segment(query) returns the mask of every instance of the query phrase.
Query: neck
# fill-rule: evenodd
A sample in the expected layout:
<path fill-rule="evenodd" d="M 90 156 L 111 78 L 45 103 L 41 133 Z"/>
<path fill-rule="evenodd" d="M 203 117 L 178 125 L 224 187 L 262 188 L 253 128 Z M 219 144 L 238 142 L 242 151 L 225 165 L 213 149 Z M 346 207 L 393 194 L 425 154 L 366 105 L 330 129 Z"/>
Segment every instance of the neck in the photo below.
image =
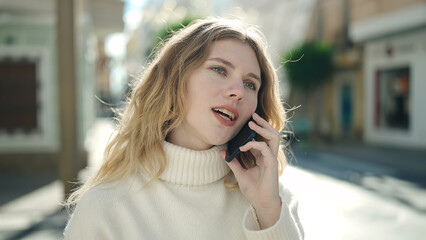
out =
<path fill-rule="evenodd" d="M 211 149 L 214 145 L 204 143 L 204 142 L 197 140 L 199 139 L 195 140 L 192 138 L 183 138 L 179 136 L 185 136 L 185 130 L 180 129 L 182 128 L 178 128 L 174 130 L 167 136 L 166 142 L 167 141 L 175 145 L 185 148 L 193 150 L 200 151 Z"/>

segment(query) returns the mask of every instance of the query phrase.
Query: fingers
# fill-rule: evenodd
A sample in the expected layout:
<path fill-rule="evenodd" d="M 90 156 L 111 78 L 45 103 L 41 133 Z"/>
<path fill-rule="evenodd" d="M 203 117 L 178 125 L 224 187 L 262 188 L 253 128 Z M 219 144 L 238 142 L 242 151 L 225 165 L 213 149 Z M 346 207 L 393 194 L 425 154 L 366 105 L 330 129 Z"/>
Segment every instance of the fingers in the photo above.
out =
<path fill-rule="evenodd" d="M 241 166 L 241 165 L 238 160 L 237 161 L 235 157 L 231 162 L 227 162 L 228 166 L 230 167 L 232 171 L 236 176 L 240 174 L 246 170 Z M 221 150 L 220 153 L 223 159 L 227 158 L 226 157 L 226 150 Z"/>
<path fill-rule="evenodd" d="M 278 163 L 277 158 L 279 147 L 280 140 L 280 136 L 279 132 L 275 129 L 264 119 L 255 113 L 252 117 L 254 121 L 249 122 L 249 127 L 254 131 L 265 139 L 265 141 L 250 141 L 239 149 L 244 152 L 249 151 L 254 155 L 256 159 L 257 165 L 261 166 L 262 165 L 266 166 L 275 167 Z M 248 169 L 244 169 L 238 161 L 234 161 L 234 159 L 228 163 L 229 166 L 234 173 L 235 174 L 242 174 Z M 226 159 L 226 151 L 221 151 L 222 158 Z"/>
<path fill-rule="evenodd" d="M 253 152 L 253 150 L 256 150 L 260 152 L 263 157 L 261 159 L 257 159 L 257 164 L 260 165 L 270 166 L 274 166 L 278 164 L 278 161 L 276 161 L 276 156 L 274 155 L 275 153 L 271 151 L 270 146 L 265 142 L 264 142 L 251 141 L 246 144 L 240 147 L 240 150 L 244 152 L 249 151 L 249 150 Z"/>
<path fill-rule="evenodd" d="M 254 115 L 253 113 L 253 118 L 256 122 L 257 123 L 251 122 L 249 123 L 249 127 L 264 138 L 267 142 L 268 145 L 274 153 L 276 155 L 277 155 L 279 148 L 280 139 L 280 135 L 278 131 L 274 128 L 265 120 L 255 113 Z"/>
<path fill-rule="evenodd" d="M 256 113 L 255 112 L 252 116 L 253 118 L 259 126 L 263 126 L 262 127 L 270 130 L 274 130 L 276 131 L 266 120 L 261 117 Z"/>

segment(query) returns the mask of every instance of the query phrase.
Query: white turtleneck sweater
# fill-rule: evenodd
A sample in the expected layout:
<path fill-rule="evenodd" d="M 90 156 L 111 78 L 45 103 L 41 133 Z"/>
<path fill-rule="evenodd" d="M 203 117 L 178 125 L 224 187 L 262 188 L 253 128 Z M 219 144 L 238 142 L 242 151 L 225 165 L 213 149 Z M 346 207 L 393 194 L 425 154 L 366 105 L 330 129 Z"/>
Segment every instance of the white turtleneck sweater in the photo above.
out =
<path fill-rule="evenodd" d="M 258 223 L 254 209 L 239 190 L 226 189 L 223 182 L 225 176 L 231 171 L 220 155 L 220 146 L 204 151 L 195 151 L 164 142 L 163 146 L 167 156 L 168 164 L 160 179 L 142 189 L 145 182 L 144 178 L 136 176 L 131 176 L 119 182 L 99 185 L 88 190 L 82 197 L 69 221 L 64 233 L 66 239 L 127 239 L 141 239 L 145 240 L 166 239 L 180 240 L 201 239 L 264 240 L 268 239 L 273 240 L 302 239 L 303 231 L 297 215 L 297 205 L 289 191 L 280 186 L 280 195 L 283 203 L 279 220 L 274 226 L 261 231 Z"/>

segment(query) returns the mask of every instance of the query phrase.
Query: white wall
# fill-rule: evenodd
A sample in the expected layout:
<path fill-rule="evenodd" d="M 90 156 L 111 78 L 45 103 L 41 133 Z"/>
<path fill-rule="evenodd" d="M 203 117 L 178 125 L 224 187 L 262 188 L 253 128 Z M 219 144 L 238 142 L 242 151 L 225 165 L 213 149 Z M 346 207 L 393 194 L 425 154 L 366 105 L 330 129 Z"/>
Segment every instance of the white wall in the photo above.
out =
<path fill-rule="evenodd" d="M 387 37 L 377 40 L 373 40 L 365 43 L 364 58 L 364 75 L 366 100 L 365 103 L 365 130 L 364 137 L 367 142 L 390 145 L 420 148 L 426 147 L 426 29 L 423 28 L 409 33 L 405 33 Z M 408 65 L 410 69 L 410 87 L 409 85 L 411 112 L 409 126 L 409 130 L 401 130 L 378 128 L 374 125 L 375 83 L 375 74 L 378 69 L 384 69 Z M 393 49 L 392 54 L 387 56 L 386 52 L 387 47 Z"/>

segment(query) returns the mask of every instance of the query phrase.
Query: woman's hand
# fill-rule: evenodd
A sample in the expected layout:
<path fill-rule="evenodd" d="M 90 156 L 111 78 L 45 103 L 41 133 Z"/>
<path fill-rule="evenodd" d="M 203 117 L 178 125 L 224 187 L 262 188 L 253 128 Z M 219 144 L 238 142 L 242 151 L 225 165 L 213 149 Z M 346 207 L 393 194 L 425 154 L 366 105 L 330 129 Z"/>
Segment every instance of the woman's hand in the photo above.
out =
<path fill-rule="evenodd" d="M 238 182 L 240 190 L 245 197 L 250 201 L 254 208 L 262 229 L 268 228 L 276 223 L 279 218 L 281 210 L 281 200 L 279 196 L 279 187 L 278 164 L 277 157 L 279 148 L 280 138 L 279 132 L 272 127 L 268 122 L 255 113 L 252 118 L 257 122 L 252 122 L 248 123 L 250 128 L 265 139 L 265 142 L 251 141 L 239 148 L 242 152 L 249 151 L 253 154 L 256 159 L 257 166 L 245 170 L 235 158 L 228 164 L 235 176 Z M 223 150 L 222 155 L 225 159 L 225 150 Z"/>

